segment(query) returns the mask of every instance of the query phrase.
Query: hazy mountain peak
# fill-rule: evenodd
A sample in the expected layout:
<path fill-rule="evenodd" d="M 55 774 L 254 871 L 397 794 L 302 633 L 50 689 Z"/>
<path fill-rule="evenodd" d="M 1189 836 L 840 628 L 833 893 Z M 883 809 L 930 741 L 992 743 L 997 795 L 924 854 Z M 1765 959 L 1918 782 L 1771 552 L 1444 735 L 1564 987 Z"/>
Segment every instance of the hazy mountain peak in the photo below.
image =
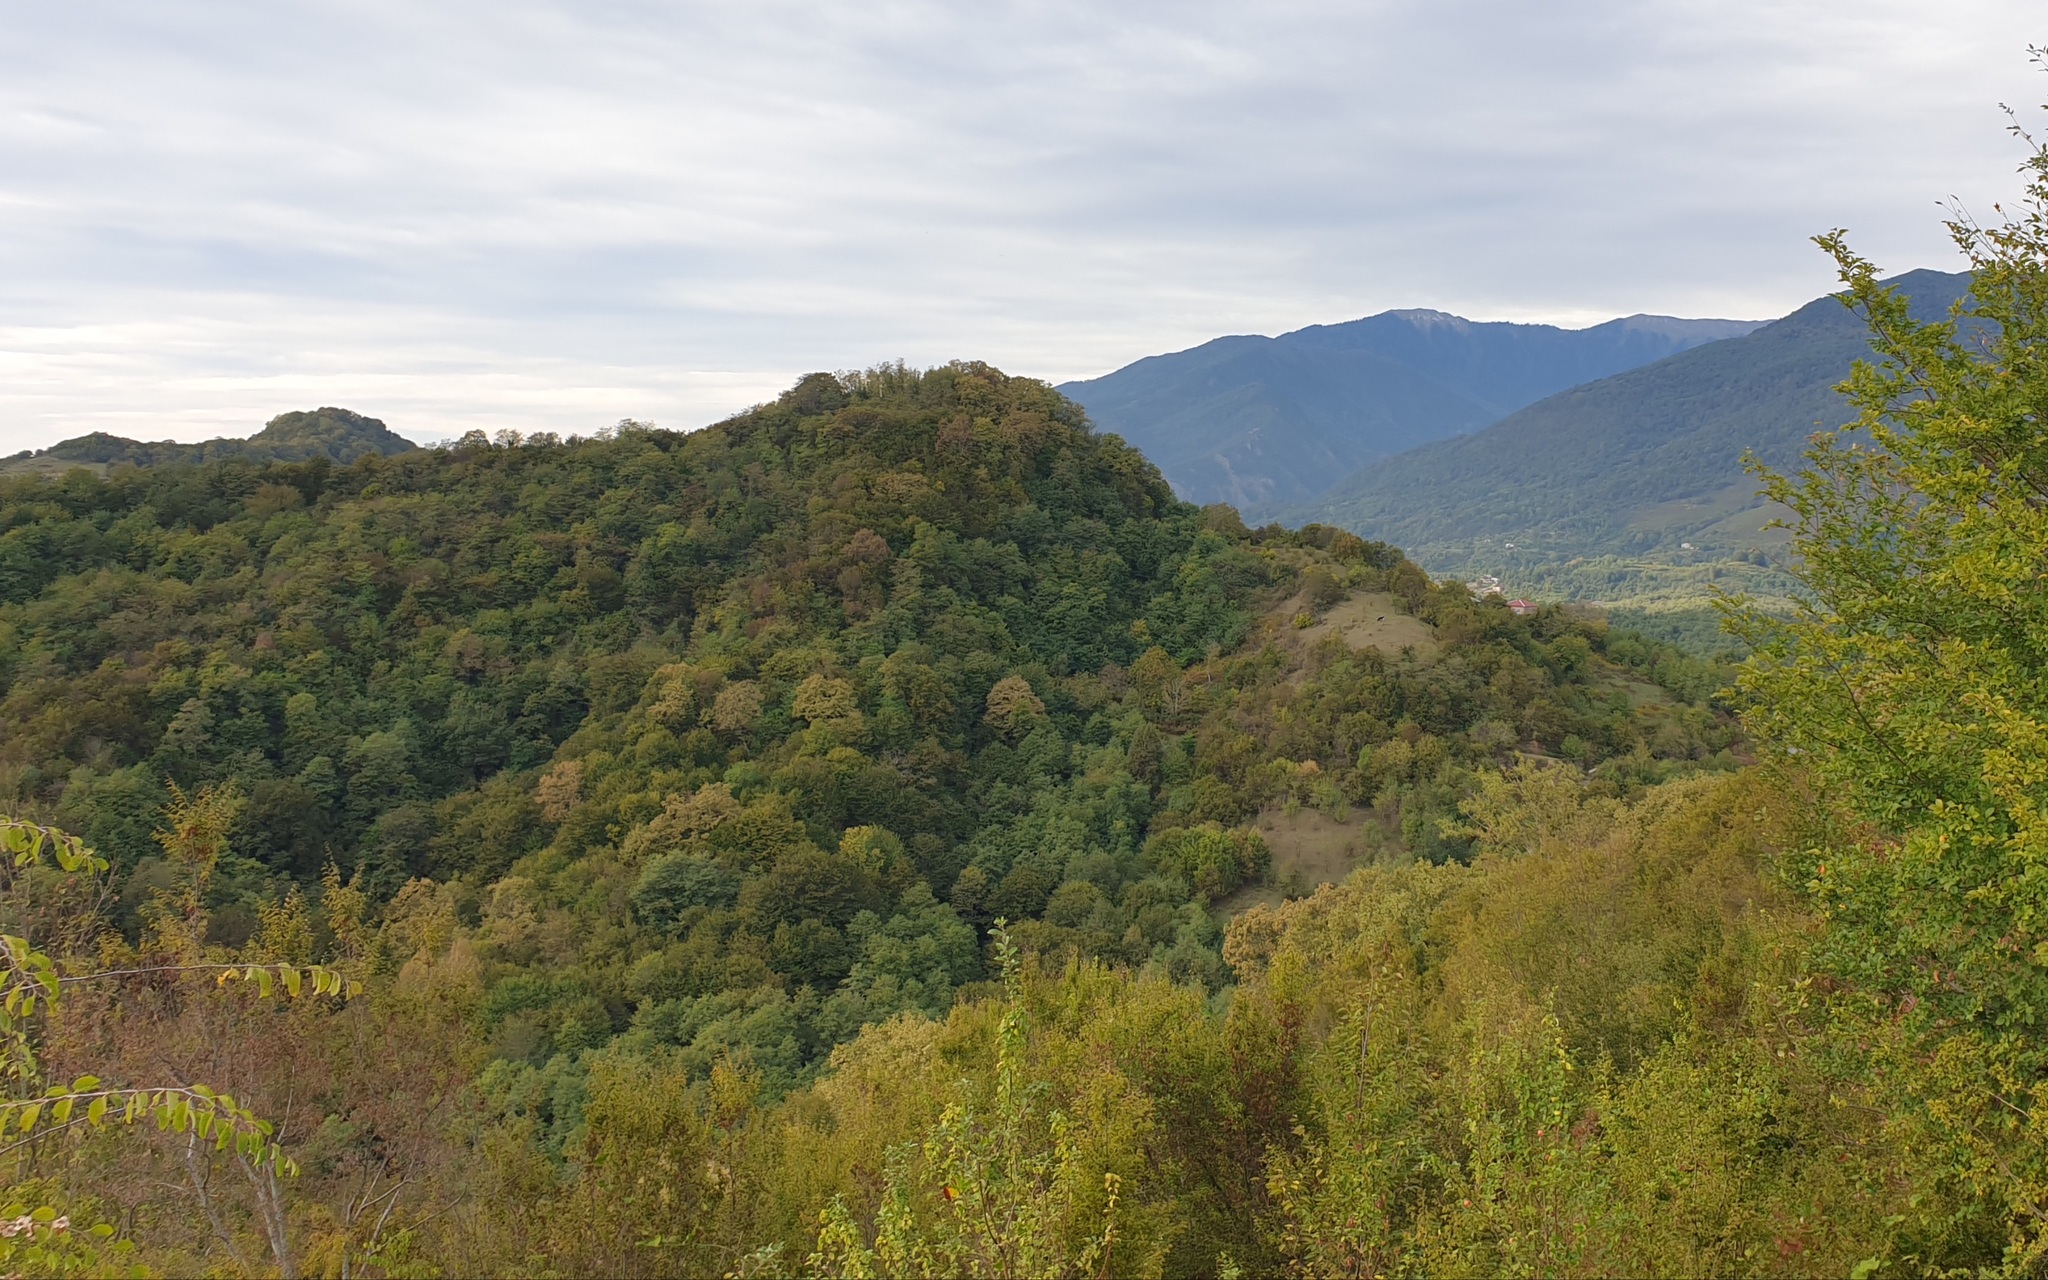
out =
<path fill-rule="evenodd" d="M 1445 328 L 1461 332 L 1469 331 L 1475 323 L 1464 317 L 1439 310 L 1424 308 L 1389 309 L 1379 315 L 1401 319 L 1420 329 Z M 1365 317 L 1369 320 L 1379 317 Z"/>
<path fill-rule="evenodd" d="M 1232 502 L 1254 520 L 1326 490 L 1338 477 L 1392 453 L 1481 427 L 1547 395 L 1752 329 L 1751 322 L 1636 316 L 1581 330 L 1511 322 L 1478 322 L 1433 308 L 1406 308 L 1334 324 L 1310 326 L 1272 338 L 1222 337 L 1185 351 L 1143 359 L 1101 378 L 1065 384 L 1059 389 L 1082 404 L 1101 428 L 1117 432 L 1150 456 L 1184 499 Z"/>
<path fill-rule="evenodd" d="M 1761 320 L 1707 319 L 1689 319 L 1656 314 L 1638 313 L 1605 323 L 1632 331 L 1671 337 L 1694 336 L 1703 333 L 1713 333 L 1716 339 L 1740 336 L 1761 327 L 1770 322 Z"/>

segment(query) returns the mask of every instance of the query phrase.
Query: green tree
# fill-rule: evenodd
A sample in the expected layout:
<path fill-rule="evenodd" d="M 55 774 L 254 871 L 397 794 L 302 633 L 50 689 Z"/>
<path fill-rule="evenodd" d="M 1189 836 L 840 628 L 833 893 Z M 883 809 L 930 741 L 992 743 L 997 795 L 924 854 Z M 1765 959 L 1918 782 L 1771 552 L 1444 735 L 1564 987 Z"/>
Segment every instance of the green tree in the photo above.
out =
<path fill-rule="evenodd" d="M 1852 1057 L 1903 1147 L 1942 1152 L 1942 1195 L 1923 1198 L 1921 1220 L 1902 1226 L 1894 1251 L 1922 1266 L 1962 1263 L 1990 1236 L 2008 1246 L 2008 1266 L 2030 1272 L 2048 1258 L 2048 850 L 2048 417 L 2048 147 L 2033 147 L 2026 198 L 2015 216 L 1988 228 L 1958 216 L 1948 227 L 1975 271 L 1971 294 L 1945 318 L 1923 323 L 1837 232 L 1819 240 L 1839 263 L 1846 302 L 1867 317 L 1879 362 L 1860 364 L 1842 388 L 1858 412 L 1854 423 L 1816 438 L 1798 475 L 1765 474 L 1767 494 L 1790 508 L 1798 577 L 1808 593 L 1796 617 L 1780 622 L 1753 608 L 1732 610 L 1733 624 L 1757 649 L 1741 677 L 1749 724 L 1839 806 L 1839 819 L 1792 862 L 1826 928 L 1815 961 L 1841 983 L 1832 1012 L 1862 1053 Z"/>

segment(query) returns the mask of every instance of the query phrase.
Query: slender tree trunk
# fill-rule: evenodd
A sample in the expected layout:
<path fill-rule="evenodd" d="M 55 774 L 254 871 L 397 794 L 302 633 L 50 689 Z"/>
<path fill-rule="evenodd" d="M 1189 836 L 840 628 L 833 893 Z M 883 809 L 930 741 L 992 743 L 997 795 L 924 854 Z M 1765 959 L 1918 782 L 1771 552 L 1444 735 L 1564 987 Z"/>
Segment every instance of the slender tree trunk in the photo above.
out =
<path fill-rule="evenodd" d="M 202 1170 L 203 1164 L 197 1146 L 198 1135 L 196 1129 L 188 1132 L 188 1143 L 183 1156 L 190 1184 L 200 1206 L 215 1234 L 239 1269 L 246 1273 L 249 1269 L 248 1264 L 222 1220 L 207 1187 L 207 1180 Z"/>
<path fill-rule="evenodd" d="M 254 1190 L 258 1210 L 282 1280 L 296 1280 L 296 1272 L 290 1246 L 281 1188 L 273 1165 L 265 1164 L 259 1167 L 238 1153 L 238 1159 Z"/>

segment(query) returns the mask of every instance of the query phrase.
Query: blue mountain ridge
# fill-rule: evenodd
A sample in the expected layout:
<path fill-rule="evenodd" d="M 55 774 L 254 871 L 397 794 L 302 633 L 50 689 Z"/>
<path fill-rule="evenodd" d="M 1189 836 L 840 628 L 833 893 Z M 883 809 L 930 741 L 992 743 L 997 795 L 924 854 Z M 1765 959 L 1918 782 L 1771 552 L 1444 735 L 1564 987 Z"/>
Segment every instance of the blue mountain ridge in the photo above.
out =
<path fill-rule="evenodd" d="M 1754 329 L 1759 322 L 1633 316 L 1578 330 L 1538 324 L 1476 322 L 1436 310 L 1395 310 L 1339 324 L 1316 325 L 1274 337 L 1244 335 L 1219 338 L 1185 351 L 1149 357 L 1100 378 L 1066 383 L 1058 389 L 1084 406 L 1098 428 L 1120 434 L 1158 464 L 1179 495 L 1195 502 L 1230 502 L 1254 520 L 1313 497 L 1371 461 L 1442 438 L 1475 431 L 1551 393 Z"/>

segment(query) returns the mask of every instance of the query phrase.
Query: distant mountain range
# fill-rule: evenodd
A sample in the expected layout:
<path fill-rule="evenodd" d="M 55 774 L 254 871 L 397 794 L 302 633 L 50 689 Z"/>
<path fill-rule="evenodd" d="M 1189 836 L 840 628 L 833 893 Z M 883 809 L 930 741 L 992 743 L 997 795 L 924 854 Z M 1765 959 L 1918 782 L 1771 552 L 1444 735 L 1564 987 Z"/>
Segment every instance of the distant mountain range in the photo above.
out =
<path fill-rule="evenodd" d="M 1769 561 L 1782 534 L 1761 528 L 1773 516 L 1739 463 L 1745 449 L 1773 468 L 1795 467 L 1810 433 L 1842 424 L 1848 411 L 1835 389 L 1856 359 L 1870 356 L 1865 323 L 1830 295 L 1760 328 L 1549 396 L 1471 434 L 1426 444 L 1362 469 L 1322 495 L 1279 513 L 1288 524 L 1323 520 L 1399 546 L 1433 574 L 1499 575 L 1509 587 L 1565 597 L 1649 600 L 1704 596 L 1706 582 L 1771 589 Z M 1919 270 L 1895 278 L 1922 318 L 1938 318 L 1968 289 L 1969 275 Z"/>
<path fill-rule="evenodd" d="M 1196 502 L 1230 502 L 1254 522 L 1323 493 L 1337 480 L 1376 460 L 1437 440 L 1477 430 L 1555 392 L 1753 330 L 1759 322 L 1632 316 L 1577 331 L 1546 325 L 1472 321 L 1437 311 L 1400 309 L 1341 324 L 1312 326 L 1276 337 L 1226 336 L 1188 350 L 1141 360 L 1100 378 L 1067 383 L 1058 389 L 1084 406 L 1098 428 L 1120 434 L 1157 464 L 1181 497 Z"/>
<path fill-rule="evenodd" d="M 67 440 L 40 451 L 26 451 L 0 460 L 0 472 L 52 472 L 79 465 L 99 470 L 122 464 L 142 466 L 209 462 L 227 458 L 288 462 L 324 457 L 346 465 L 367 454 L 396 454 L 419 447 L 388 429 L 383 422 L 342 408 L 325 407 L 277 415 L 256 435 L 244 439 L 218 438 L 198 443 L 142 442 L 99 432 Z"/>

